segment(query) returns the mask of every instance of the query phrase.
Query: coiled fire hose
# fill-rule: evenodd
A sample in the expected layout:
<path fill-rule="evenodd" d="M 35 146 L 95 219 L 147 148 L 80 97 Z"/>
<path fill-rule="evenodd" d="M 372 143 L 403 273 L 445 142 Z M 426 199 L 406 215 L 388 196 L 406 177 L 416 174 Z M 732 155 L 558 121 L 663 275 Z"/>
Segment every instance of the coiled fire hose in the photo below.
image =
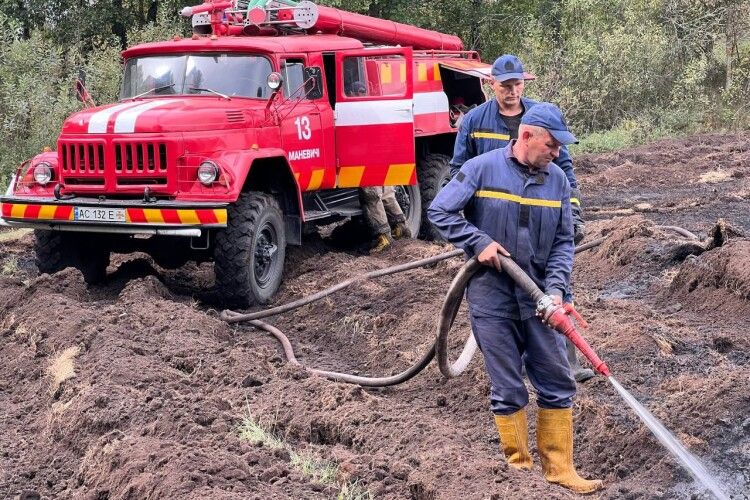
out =
<path fill-rule="evenodd" d="M 367 377 L 306 367 L 312 373 L 335 381 L 356 384 L 366 387 L 386 387 L 406 382 L 424 369 L 437 354 L 439 367 L 442 374 L 449 378 L 458 376 L 465 370 L 475 353 L 477 346 L 474 336 L 470 334 L 457 361 L 451 364 L 448 359 L 448 335 L 461 304 L 466 286 L 473 275 L 481 266 L 475 257 L 465 263 L 452 282 L 445 297 L 438 322 L 436 339 L 420 359 L 405 370 L 397 374 L 383 377 Z M 298 366 L 305 366 L 297 361 L 290 342 L 282 331 L 260 319 L 292 310 L 316 301 L 359 282 L 424 266 L 464 254 L 463 250 L 455 250 L 416 261 L 370 272 L 349 279 L 314 294 L 292 302 L 257 312 L 244 314 L 229 310 L 222 311 L 220 318 L 229 323 L 246 322 L 273 335 L 281 344 L 288 362 Z M 511 278 L 528 293 L 537 304 L 537 310 L 541 320 L 570 339 L 600 374 L 608 376 L 609 371 L 606 365 L 579 334 L 568 315 L 573 315 L 585 326 L 585 322 L 571 306 L 556 306 L 520 268 L 512 259 L 499 255 L 503 271 L 508 273 Z M 674 226 L 656 226 L 661 229 L 674 231 L 692 240 L 699 240 L 698 236 L 682 228 Z M 598 246 L 605 241 L 604 237 L 576 247 L 575 254 Z"/>

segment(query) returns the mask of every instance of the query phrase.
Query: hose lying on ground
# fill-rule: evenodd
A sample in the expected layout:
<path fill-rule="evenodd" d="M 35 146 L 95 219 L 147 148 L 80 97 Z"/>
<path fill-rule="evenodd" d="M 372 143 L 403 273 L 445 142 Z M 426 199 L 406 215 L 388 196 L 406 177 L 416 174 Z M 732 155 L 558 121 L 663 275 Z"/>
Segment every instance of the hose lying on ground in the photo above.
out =
<path fill-rule="evenodd" d="M 221 313 L 220 318 L 229 323 L 233 323 L 258 319 L 290 311 L 321 299 L 338 291 L 348 287 L 355 283 L 412 269 L 432 264 L 456 256 L 465 254 L 461 249 L 452 251 L 408 263 L 372 271 L 349 279 L 314 294 L 289 303 L 252 313 L 244 314 L 229 310 L 225 310 Z"/>
<path fill-rule="evenodd" d="M 455 377 L 464 372 L 476 352 L 477 346 L 474 336 L 470 334 L 458 359 L 452 365 L 448 359 L 448 336 L 464 296 L 464 292 L 469 280 L 481 266 L 475 257 L 466 262 L 456 275 L 445 296 L 438 323 L 436 339 L 419 360 L 398 374 L 382 377 L 367 377 L 306 367 L 297 361 L 291 343 L 281 330 L 258 319 L 290 311 L 316 301 L 359 282 L 424 266 L 464 254 L 463 250 L 455 250 L 438 255 L 408 263 L 372 271 L 349 279 L 314 294 L 289 303 L 253 313 L 243 314 L 228 310 L 221 311 L 220 318 L 229 323 L 246 322 L 273 335 L 281 344 L 288 362 L 303 367 L 312 373 L 336 381 L 356 384 L 366 387 L 383 387 L 395 385 L 408 381 L 424 369 L 437 354 L 440 370 L 448 378 Z M 661 229 L 674 231 L 690 239 L 700 240 L 695 234 L 676 226 L 656 226 Z M 574 248 L 576 254 L 598 246 L 608 238 L 602 237 Z M 532 280 L 524 273 L 514 273 L 514 280 Z"/>

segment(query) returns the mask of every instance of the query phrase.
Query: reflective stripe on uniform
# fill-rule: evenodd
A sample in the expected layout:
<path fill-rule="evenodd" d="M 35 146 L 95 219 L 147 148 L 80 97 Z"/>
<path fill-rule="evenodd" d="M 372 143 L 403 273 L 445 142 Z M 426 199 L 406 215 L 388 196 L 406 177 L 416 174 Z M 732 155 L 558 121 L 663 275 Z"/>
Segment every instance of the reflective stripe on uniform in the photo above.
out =
<path fill-rule="evenodd" d="M 561 208 L 562 205 L 560 200 L 550 200 L 531 198 L 526 198 L 505 192 L 493 190 L 480 190 L 475 193 L 475 197 L 486 198 L 501 199 L 518 203 L 524 205 L 539 206 L 553 208 Z"/>
<path fill-rule="evenodd" d="M 502 140 L 510 140 L 510 136 L 507 134 L 502 134 L 491 132 L 482 132 L 479 131 L 475 132 L 471 132 L 470 136 L 473 138 L 493 139 Z"/>
<path fill-rule="evenodd" d="M 574 204 L 581 206 L 580 205 L 580 200 L 577 198 L 571 197 L 570 200 L 571 203 Z"/>

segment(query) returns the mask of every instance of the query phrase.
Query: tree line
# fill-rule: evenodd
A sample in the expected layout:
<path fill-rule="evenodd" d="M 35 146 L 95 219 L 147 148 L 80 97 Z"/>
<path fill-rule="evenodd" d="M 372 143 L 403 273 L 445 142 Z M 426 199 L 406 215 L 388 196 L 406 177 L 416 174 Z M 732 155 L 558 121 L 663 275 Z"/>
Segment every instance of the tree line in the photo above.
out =
<path fill-rule="evenodd" d="M 322 0 L 322 4 L 461 36 L 467 49 L 477 50 L 487 62 L 506 52 L 518 54 L 538 79 L 526 88 L 530 96 L 555 102 L 563 108 L 574 130 L 581 135 L 611 130 L 627 130 L 632 140 L 641 141 L 658 134 L 747 127 L 750 123 L 750 0 L 518 0 L 505 3 L 497 0 Z M 64 117 L 82 106 L 75 98 L 73 84 L 81 69 L 86 71 L 88 88 L 97 103 L 116 101 L 120 80 L 120 50 L 132 44 L 190 34 L 190 23 L 176 15 L 186 0 L 0 0 L 0 181 L 23 160 L 54 144 Z"/>

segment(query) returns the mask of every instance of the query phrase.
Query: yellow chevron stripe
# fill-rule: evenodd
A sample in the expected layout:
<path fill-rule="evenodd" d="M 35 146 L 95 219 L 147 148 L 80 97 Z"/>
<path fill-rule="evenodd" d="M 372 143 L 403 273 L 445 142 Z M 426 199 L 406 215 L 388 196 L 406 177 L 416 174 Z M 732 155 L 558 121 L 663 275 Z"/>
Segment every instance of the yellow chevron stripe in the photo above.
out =
<path fill-rule="evenodd" d="M 23 218 L 25 213 L 26 205 L 18 204 L 13 204 L 11 210 L 11 217 L 16 218 Z"/>
<path fill-rule="evenodd" d="M 392 81 L 392 68 L 390 63 L 383 63 L 381 66 L 381 72 L 380 79 L 381 83 L 386 84 L 390 84 Z"/>
<path fill-rule="evenodd" d="M 218 223 L 225 224 L 226 224 L 227 220 L 227 210 L 225 209 L 213 209 L 214 213 L 216 217 Z"/>
<path fill-rule="evenodd" d="M 385 178 L 384 185 L 402 185 L 409 184 L 415 167 L 413 163 L 406 164 L 390 164 Z"/>
<path fill-rule="evenodd" d="M 561 200 L 550 200 L 530 198 L 526 198 L 516 195 L 494 191 L 479 190 L 475 194 L 475 196 L 480 197 L 497 199 L 501 199 L 518 203 L 522 205 L 539 206 L 553 208 L 561 208 Z"/>
<path fill-rule="evenodd" d="M 489 132 L 473 132 L 470 134 L 472 138 L 499 139 L 497 140 L 510 140 L 510 136 L 506 134 L 493 133 Z"/>
<path fill-rule="evenodd" d="M 359 187 L 365 168 L 364 166 L 348 166 L 339 168 L 337 183 L 337 187 Z"/>
<path fill-rule="evenodd" d="M 422 63 L 417 63 L 418 82 L 419 81 L 426 81 L 427 79 L 427 69 L 426 64 Z"/>
<path fill-rule="evenodd" d="M 143 209 L 144 215 L 147 222 L 154 223 L 165 223 L 160 209 Z"/>
<path fill-rule="evenodd" d="M 433 77 L 435 81 L 441 81 L 441 78 L 439 64 L 435 63 L 433 66 Z"/>
<path fill-rule="evenodd" d="M 54 218 L 54 215 L 57 207 L 52 205 L 42 205 L 37 218 L 40 219 L 50 220 Z"/>
<path fill-rule="evenodd" d="M 311 178 L 309 183 L 306 189 L 307 191 L 319 189 L 323 179 L 324 173 L 324 169 L 316 169 L 311 172 Z"/>
<path fill-rule="evenodd" d="M 199 224 L 200 220 L 198 217 L 196 210 L 184 209 L 186 210 L 177 210 L 177 214 L 179 219 L 181 223 L 186 224 Z"/>

